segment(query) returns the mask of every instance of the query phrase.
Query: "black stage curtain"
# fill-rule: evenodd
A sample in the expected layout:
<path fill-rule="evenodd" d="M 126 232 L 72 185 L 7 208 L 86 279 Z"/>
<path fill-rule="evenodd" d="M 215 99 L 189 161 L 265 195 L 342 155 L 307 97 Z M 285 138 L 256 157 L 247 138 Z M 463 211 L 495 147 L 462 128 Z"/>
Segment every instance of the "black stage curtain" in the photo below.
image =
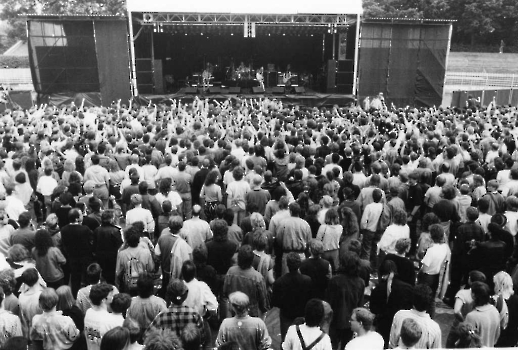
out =
<path fill-rule="evenodd" d="M 48 94 L 66 91 L 75 92 L 86 92 L 99 91 L 99 84 L 94 34 L 93 21 L 61 21 L 57 20 L 47 21 L 33 20 L 28 22 L 29 36 L 29 56 L 33 81 L 35 89 L 38 93 Z"/>
<path fill-rule="evenodd" d="M 388 103 L 394 103 L 397 107 L 412 106 L 427 106 L 440 105 L 442 100 L 443 86 L 445 74 L 446 58 L 449 36 L 449 25 L 374 23 L 363 23 L 361 29 L 361 37 L 359 63 L 359 89 L 358 94 L 361 101 L 368 96 L 374 96 L 383 91 Z"/>
<path fill-rule="evenodd" d="M 127 36 L 127 27 L 125 21 L 95 21 L 95 34 L 101 96 L 103 105 L 108 105 L 120 98 L 126 105 L 131 96 L 130 86 L 129 57 L 129 50 Z"/>

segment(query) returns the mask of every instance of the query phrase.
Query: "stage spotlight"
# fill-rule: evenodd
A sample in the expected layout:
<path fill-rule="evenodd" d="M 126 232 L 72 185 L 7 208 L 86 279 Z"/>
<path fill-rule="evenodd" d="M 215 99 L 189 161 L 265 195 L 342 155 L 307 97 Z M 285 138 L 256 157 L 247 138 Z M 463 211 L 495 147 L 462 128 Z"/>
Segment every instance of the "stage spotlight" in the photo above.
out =
<path fill-rule="evenodd" d="M 148 23 L 153 21 L 153 15 L 149 13 L 145 13 L 144 15 L 143 13 L 143 21 Z"/>

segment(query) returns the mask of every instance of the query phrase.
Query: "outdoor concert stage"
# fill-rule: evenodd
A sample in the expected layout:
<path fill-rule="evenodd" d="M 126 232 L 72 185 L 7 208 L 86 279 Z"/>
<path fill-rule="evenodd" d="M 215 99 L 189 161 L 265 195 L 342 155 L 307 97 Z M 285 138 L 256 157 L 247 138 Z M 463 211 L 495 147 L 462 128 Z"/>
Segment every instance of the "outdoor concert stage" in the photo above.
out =
<path fill-rule="evenodd" d="M 264 93 L 251 93 L 251 90 L 244 89 L 243 93 L 233 94 L 227 90 L 223 89 L 217 93 L 210 93 L 210 88 L 208 93 L 188 93 L 188 88 L 181 88 L 176 93 L 170 94 L 162 94 L 158 95 L 154 94 L 138 95 L 142 103 L 147 103 L 151 102 L 157 104 L 161 103 L 170 104 L 172 100 L 192 101 L 197 96 L 203 99 L 216 100 L 220 101 L 230 99 L 235 101 L 245 99 L 262 99 L 267 98 L 280 100 L 285 104 L 297 105 L 313 107 L 333 106 L 334 105 L 345 106 L 355 103 L 355 98 L 353 94 L 321 93 L 310 90 L 307 90 L 303 93 L 292 93 L 284 94 L 273 93 L 272 89 L 267 88 Z"/>

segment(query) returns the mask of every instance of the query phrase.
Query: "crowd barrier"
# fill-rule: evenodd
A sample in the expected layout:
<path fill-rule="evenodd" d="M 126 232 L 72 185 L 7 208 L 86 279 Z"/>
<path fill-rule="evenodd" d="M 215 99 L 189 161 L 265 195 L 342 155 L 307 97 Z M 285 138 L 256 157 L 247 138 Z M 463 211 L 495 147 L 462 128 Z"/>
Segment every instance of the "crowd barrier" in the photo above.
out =
<path fill-rule="evenodd" d="M 496 104 L 501 106 L 504 105 L 518 106 L 518 89 L 503 89 L 499 90 L 479 90 L 457 91 L 453 91 L 451 103 L 451 107 L 466 107 L 466 103 L 469 95 L 476 99 L 480 98 L 480 104 L 483 106 L 487 106 L 495 97 Z"/>

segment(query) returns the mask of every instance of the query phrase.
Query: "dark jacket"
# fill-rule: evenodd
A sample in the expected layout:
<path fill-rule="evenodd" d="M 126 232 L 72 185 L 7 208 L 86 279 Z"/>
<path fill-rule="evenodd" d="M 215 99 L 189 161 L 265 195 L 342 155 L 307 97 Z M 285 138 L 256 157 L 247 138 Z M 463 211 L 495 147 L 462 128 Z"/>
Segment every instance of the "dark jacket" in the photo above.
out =
<path fill-rule="evenodd" d="M 298 317 L 303 317 L 306 304 L 310 299 L 312 295 L 312 282 L 311 278 L 297 271 L 288 273 L 276 280 L 273 285 L 272 302 L 272 306 L 276 306 L 280 308 L 280 314 L 284 317 L 291 319 L 294 319 Z"/>
<path fill-rule="evenodd" d="M 350 319 L 354 308 L 361 307 L 363 304 L 363 298 L 365 286 L 363 279 L 359 277 L 351 276 L 341 273 L 339 273 L 330 280 L 328 286 L 326 294 L 326 301 L 328 301 L 333 311 L 333 319 L 330 327 L 338 330 L 350 329 Z"/>

